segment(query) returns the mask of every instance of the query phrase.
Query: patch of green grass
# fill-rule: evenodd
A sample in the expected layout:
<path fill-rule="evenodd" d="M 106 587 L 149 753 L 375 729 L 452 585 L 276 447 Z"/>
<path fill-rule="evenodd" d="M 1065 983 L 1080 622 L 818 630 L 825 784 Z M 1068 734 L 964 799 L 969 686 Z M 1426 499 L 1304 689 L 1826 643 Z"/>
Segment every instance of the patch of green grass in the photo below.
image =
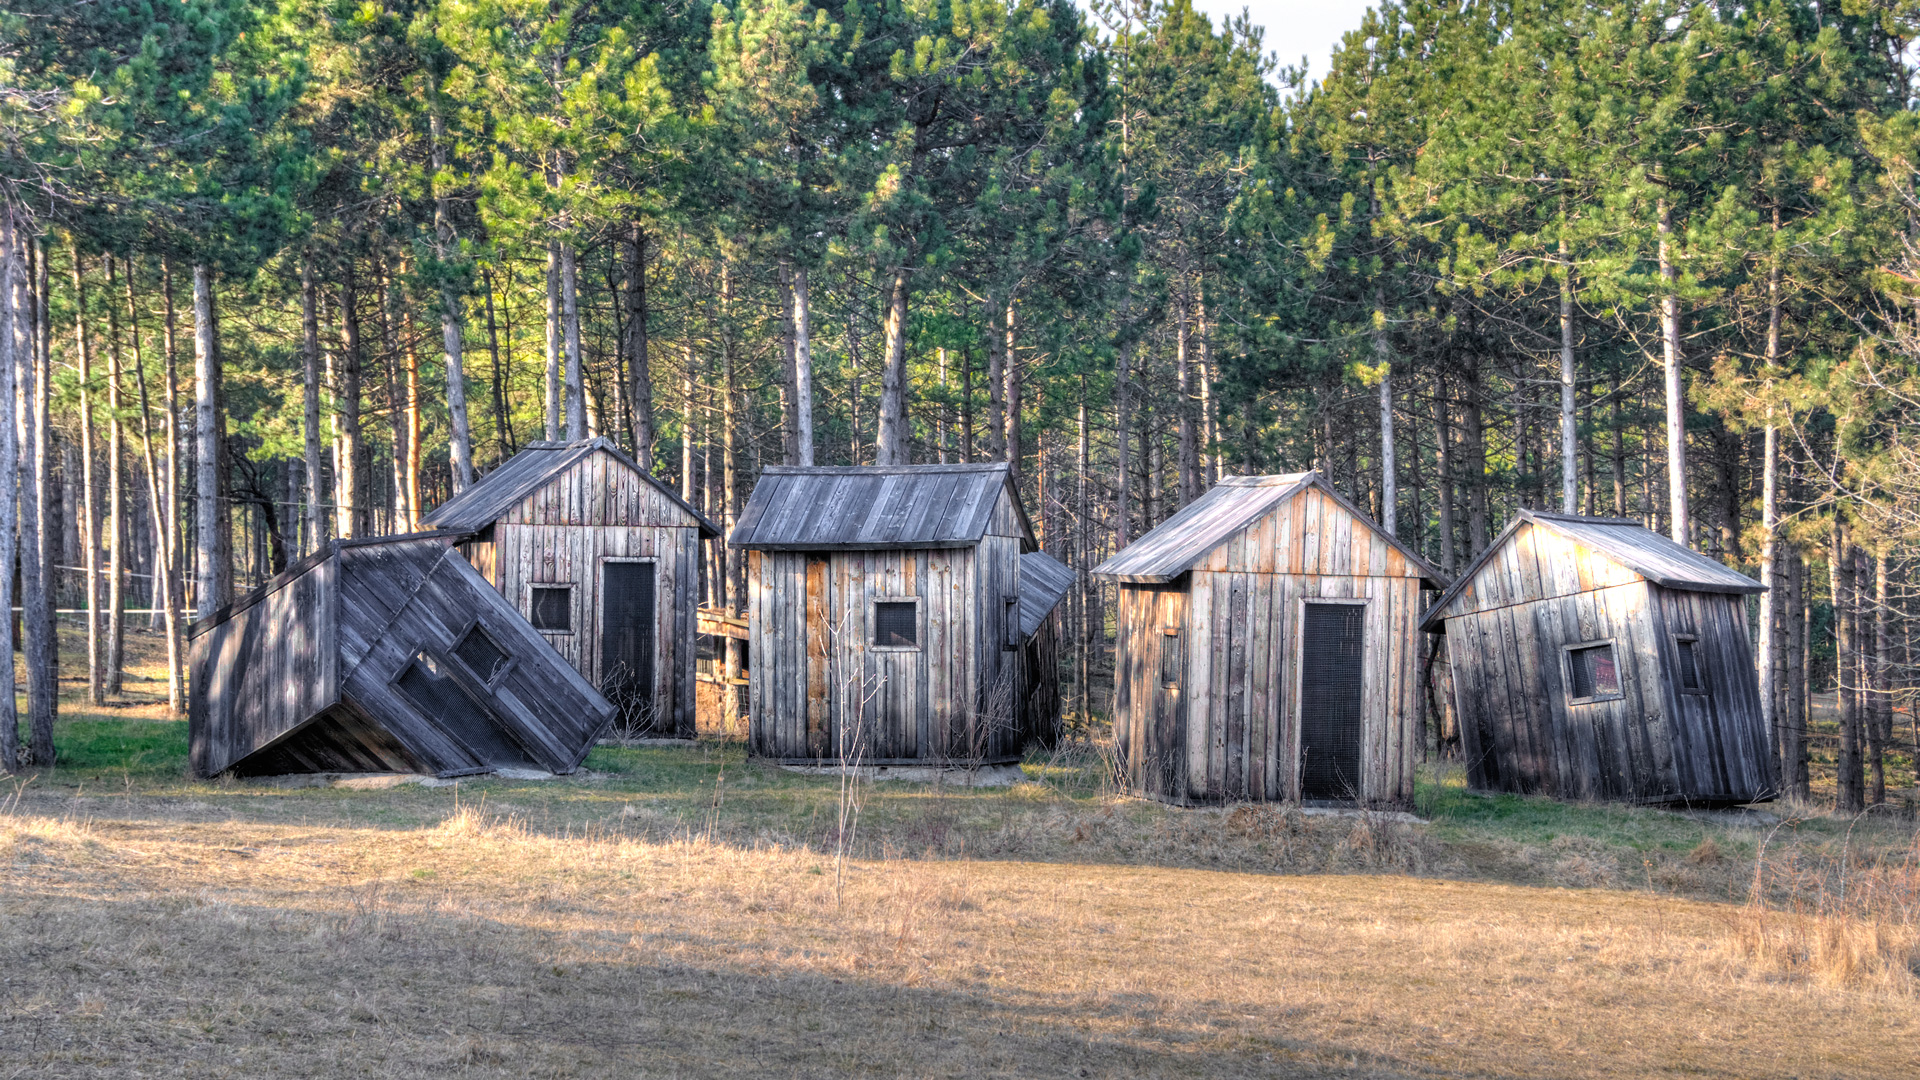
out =
<path fill-rule="evenodd" d="M 55 725 L 56 768 L 71 780 L 94 781 L 107 780 L 122 781 L 129 777 L 146 785 L 184 779 L 187 773 L 188 739 L 186 722 L 139 719 L 102 719 L 89 716 L 85 719 L 62 720 Z"/>

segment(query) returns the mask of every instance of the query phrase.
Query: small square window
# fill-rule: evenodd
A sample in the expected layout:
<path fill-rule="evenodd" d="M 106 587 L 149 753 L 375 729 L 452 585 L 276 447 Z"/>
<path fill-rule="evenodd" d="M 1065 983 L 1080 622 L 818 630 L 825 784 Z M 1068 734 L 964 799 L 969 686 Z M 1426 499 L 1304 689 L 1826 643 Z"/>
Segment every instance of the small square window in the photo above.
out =
<path fill-rule="evenodd" d="M 544 632 L 571 632 L 571 586 L 535 586 L 531 588 L 530 620 L 535 629 Z"/>
<path fill-rule="evenodd" d="M 917 601 L 882 601 L 875 604 L 873 646 L 885 648 L 918 648 Z"/>
<path fill-rule="evenodd" d="M 1699 642 L 1690 638 L 1676 638 L 1680 687 L 1683 692 L 1704 693 L 1704 686 L 1697 648 Z"/>
<path fill-rule="evenodd" d="M 454 655 L 481 681 L 491 684 L 507 665 L 507 656 L 477 624 L 466 634 L 454 648 Z"/>
<path fill-rule="evenodd" d="M 1620 696 L 1620 685 L 1613 643 L 1582 647 L 1569 650 L 1570 685 L 1569 696 L 1576 701 L 1605 699 Z"/>

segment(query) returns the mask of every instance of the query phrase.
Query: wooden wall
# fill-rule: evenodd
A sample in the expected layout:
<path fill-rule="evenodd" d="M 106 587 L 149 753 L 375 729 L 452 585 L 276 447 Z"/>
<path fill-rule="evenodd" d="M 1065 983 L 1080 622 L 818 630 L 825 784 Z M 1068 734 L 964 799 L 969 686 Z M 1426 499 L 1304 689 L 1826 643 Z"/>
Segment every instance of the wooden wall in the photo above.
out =
<path fill-rule="evenodd" d="M 1298 657 L 1303 602 L 1314 599 L 1357 600 L 1366 604 L 1363 683 L 1362 800 L 1375 806 L 1411 802 L 1414 770 L 1422 756 L 1418 621 L 1422 604 L 1420 571 L 1370 526 L 1313 487 L 1285 501 L 1198 560 L 1182 582 L 1167 586 L 1121 585 L 1115 725 L 1130 784 L 1139 793 L 1179 803 L 1299 799 Z M 1176 687 L 1162 680 L 1162 652 L 1178 647 Z M 1177 639 L 1164 634 L 1167 627 L 1180 628 Z"/>
<path fill-rule="evenodd" d="M 1572 799 L 1655 802 L 1752 800 L 1772 790 L 1771 757 L 1766 753 L 1742 596 L 1669 591 L 1647 583 L 1640 575 L 1530 522 L 1517 529 L 1503 549 L 1471 579 L 1448 609 L 1445 627 L 1457 716 L 1471 784 L 1476 788 Z M 1615 699 L 1572 704 L 1567 693 L 1566 645 L 1613 640 L 1622 693 Z M 1697 633 L 1709 675 L 1708 694 L 1681 694 L 1677 688 L 1676 633 Z"/>
<path fill-rule="evenodd" d="M 303 573 L 231 617 L 196 634 L 190 643 L 190 762 L 196 775 L 212 776 L 227 769 L 235 760 L 286 734 L 339 701 L 339 668 L 336 641 L 338 566 L 334 559 L 318 560 Z"/>
<path fill-rule="evenodd" d="M 521 613 L 530 615 L 531 586 L 538 584 L 572 585 L 572 632 L 543 635 L 594 686 L 601 684 L 600 616 L 601 568 L 606 561 L 637 560 L 655 563 L 656 649 L 654 668 L 654 700 L 659 703 L 658 734 L 690 738 L 695 734 L 694 639 L 700 560 L 698 522 L 659 489 L 606 452 L 590 455 L 509 511 L 493 527 L 491 534 L 462 546 L 470 561 Z"/>
<path fill-rule="evenodd" d="M 986 535 L 975 548 L 894 550 L 754 551 L 748 552 L 750 640 L 749 752 L 783 761 L 835 760 L 858 744 L 869 763 L 1004 761 L 1018 759 L 1028 738 L 1020 721 L 1023 692 L 1021 651 L 1003 647 L 1004 596 L 1016 596 L 1023 529 L 1003 494 Z M 914 597 L 920 601 L 920 648 L 909 652 L 872 648 L 872 601 L 887 597 Z"/>

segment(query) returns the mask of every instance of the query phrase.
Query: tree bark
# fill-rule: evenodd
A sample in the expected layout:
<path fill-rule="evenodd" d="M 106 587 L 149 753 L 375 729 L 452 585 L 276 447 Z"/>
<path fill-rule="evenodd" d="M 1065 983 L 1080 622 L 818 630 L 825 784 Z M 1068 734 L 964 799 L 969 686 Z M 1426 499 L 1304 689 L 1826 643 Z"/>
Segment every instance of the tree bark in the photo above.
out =
<path fill-rule="evenodd" d="M 167 625 L 169 664 L 169 700 L 174 713 L 183 713 L 186 708 L 185 588 L 182 573 L 182 556 L 185 537 L 182 518 L 181 485 L 182 434 L 179 411 L 179 378 L 176 354 L 175 307 L 170 262 L 163 257 L 161 264 L 163 311 L 163 369 L 165 414 L 162 428 L 167 444 L 164 483 L 169 560 L 165 571 L 169 578 L 169 590 L 174 602 L 174 616 Z"/>
<path fill-rule="evenodd" d="M 1566 240 L 1561 237 L 1558 247 L 1560 267 L 1559 297 L 1560 351 L 1560 399 L 1562 487 L 1562 513 L 1577 513 L 1577 490 L 1576 467 L 1577 445 L 1576 380 L 1574 337 L 1572 271 Z"/>
<path fill-rule="evenodd" d="M 492 376 L 491 390 L 498 456 L 503 461 L 513 453 L 513 442 L 508 418 L 509 396 L 507 381 L 511 366 L 510 351 L 504 367 L 498 327 L 495 314 L 495 301 L 491 270 L 485 274 L 485 297 Z M 509 334 L 509 351 L 511 343 Z"/>
<path fill-rule="evenodd" d="M 464 373 L 461 297 L 452 284 L 448 264 L 454 255 L 455 241 L 448 201 L 436 179 L 434 186 L 435 252 L 440 280 L 440 313 L 449 416 L 449 446 L 452 490 L 456 495 L 473 482 L 472 449 Z M 429 115 L 433 168 L 436 174 L 446 167 L 443 120 L 436 101 Z M 421 511 L 417 503 L 410 509 L 415 516 Z"/>
<path fill-rule="evenodd" d="M 396 277 L 389 273 L 384 283 L 380 320 L 383 344 L 385 384 L 390 442 L 391 500 L 392 526 L 385 531 L 391 533 L 410 531 L 410 519 L 414 509 L 409 504 L 410 481 L 408 469 L 413 457 L 410 450 L 407 399 L 403 382 L 406 376 L 402 371 L 401 314 L 400 286 Z"/>
<path fill-rule="evenodd" d="M 19 298 L 13 301 L 16 384 L 15 404 L 20 465 L 19 494 L 19 554 L 22 571 L 22 649 L 26 663 L 29 742 L 29 758 L 39 765 L 37 750 L 43 743 L 51 760 L 51 737 L 58 702 L 58 669 L 54 633 L 53 584 L 57 575 L 46 501 L 50 493 L 50 454 L 47 407 L 47 390 L 49 331 L 46 306 L 48 277 L 45 248 L 24 236 L 24 224 L 14 207 L 6 207 L 11 220 L 0 225 L 11 230 L 15 249 L 30 259 L 30 266 L 16 268 L 22 276 L 13 286 L 13 297 L 23 296 L 28 309 L 22 312 Z M 0 738 L 0 768 L 11 770 L 18 761 L 18 747 Z"/>
<path fill-rule="evenodd" d="M 906 406 L 906 324 L 910 281 L 908 268 L 899 266 L 892 269 L 884 331 L 885 351 L 875 461 L 879 466 L 902 466 L 910 463 L 910 445 Z"/>
<path fill-rule="evenodd" d="M 306 522 L 311 546 L 316 549 L 324 543 L 320 421 L 320 392 L 321 364 L 316 291 L 310 258 L 303 257 L 301 266 L 302 318 L 304 464 L 306 475 Z"/>
<path fill-rule="evenodd" d="M 571 243 L 561 243 L 560 250 L 561 302 L 563 310 L 566 358 L 566 402 L 565 427 L 567 440 L 571 442 L 586 439 L 586 408 L 578 302 L 576 253 Z"/>
<path fill-rule="evenodd" d="M 94 453 L 91 358 L 86 331 L 86 301 L 83 263 L 76 243 L 69 243 L 75 304 L 76 361 L 79 387 L 80 451 L 83 505 L 78 519 L 84 551 L 84 559 L 88 656 L 88 701 L 95 706 L 104 703 L 103 643 L 101 639 L 99 583 L 99 525 L 96 515 L 97 503 L 94 480 Z"/>
<path fill-rule="evenodd" d="M 1836 697 L 1840 731 L 1840 751 L 1837 765 L 1838 811 L 1845 813 L 1857 813 L 1864 809 L 1865 800 L 1860 719 L 1855 700 L 1857 666 L 1853 594 L 1854 577 L 1850 547 L 1844 523 L 1837 512 L 1831 524 L 1829 570 L 1835 629 Z"/>
<path fill-rule="evenodd" d="M 1182 507 L 1193 501 L 1199 496 L 1199 458 L 1194 417 L 1194 395 L 1192 365 L 1190 352 L 1191 344 L 1190 314 L 1186 296 L 1183 291 L 1175 290 L 1175 353 L 1178 402 L 1177 423 L 1179 486 L 1179 497 Z"/>
<path fill-rule="evenodd" d="M 359 319 L 356 302 L 354 273 L 350 265 L 344 269 L 339 294 L 341 322 L 341 346 L 335 407 L 340 421 L 336 460 L 337 515 L 336 534 L 344 539 L 365 536 L 361 479 L 362 438 L 360 405 L 362 360 Z"/>
<path fill-rule="evenodd" d="M 1014 302 L 1010 298 L 1004 309 L 1004 360 L 1005 458 L 1017 483 L 1020 478 L 1024 453 L 1022 427 L 1022 378 L 1018 362 L 1018 325 Z"/>
<path fill-rule="evenodd" d="M 16 375 L 25 357 L 29 364 L 33 346 L 26 264 L 21 248 L 25 241 L 21 210 L 10 201 L 0 202 L 0 476 L 16 483 L 20 471 L 16 390 Z M 15 647 L 12 611 L 15 602 L 13 569 L 16 555 L 16 499 L 0 497 L 0 567 L 6 571 L 0 573 L 0 658 L 4 658 L 0 673 L 0 772 L 15 773 L 20 765 L 15 671 L 12 657 Z"/>
<path fill-rule="evenodd" d="M 1874 584 L 1871 615 L 1861 613 L 1861 637 L 1868 640 L 1862 651 L 1863 678 L 1862 682 L 1863 710 L 1868 739 L 1869 802 L 1875 806 L 1886 802 L 1886 752 L 1891 732 L 1891 710 L 1886 700 L 1887 680 L 1887 654 L 1889 627 L 1886 614 L 1887 592 L 1887 558 L 1881 546 L 1870 560 L 1864 549 L 1858 552 L 1858 567 L 1862 577 L 1872 576 Z"/>
<path fill-rule="evenodd" d="M 627 308 L 626 331 L 628 339 L 628 411 L 636 461 L 648 475 L 653 472 L 655 439 L 654 396 L 650 362 L 649 312 L 646 276 L 647 270 L 647 235 L 638 221 L 631 224 L 627 250 Z M 810 445 L 811 427 L 805 434 Z M 809 456 L 804 464 L 812 464 Z"/>
<path fill-rule="evenodd" d="M 990 300 L 987 332 L 988 364 L 986 375 L 988 385 L 987 446 L 989 461 L 1005 461 L 1007 456 L 1006 435 L 1005 379 L 1006 365 L 1004 329 L 999 321 L 1005 307 L 996 300 Z"/>
<path fill-rule="evenodd" d="M 698 429 L 698 408 L 695 395 L 695 356 L 694 347 L 690 335 L 682 342 L 682 374 L 681 385 L 683 409 L 680 439 L 681 445 L 680 495 L 691 506 L 694 501 L 694 473 L 696 433 Z"/>
<path fill-rule="evenodd" d="M 119 329 L 113 294 L 116 281 L 114 258 L 102 256 L 107 285 L 108 345 L 109 370 L 108 377 L 108 521 L 106 533 L 109 542 L 107 576 L 108 605 L 106 638 L 103 661 L 103 693 L 117 698 L 122 692 L 125 638 L 125 597 L 127 528 L 125 522 L 123 430 L 121 420 L 122 403 L 121 378 L 123 369 Z"/>
<path fill-rule="evenodd" d="M 1769 401 L 1762 450 L 1762 532 L 1760 582 L 1768 588 L 1759 595 L 1757 658 L 1758 689 L 1764 725 L 1773 735 L 1780 776 L 1787 776 L 1787 742 L 1778 716 L 1777 677 L 1779 666 L 1779 576 L 1777 571 L 1778 519 L 1778 432 L 1774 420 L 1774 405 Z M 1772 376 L 1779 361 L 1781 334 L 1781 308 L 1779 300 L 1779 271 L 1777 265 L 1770 268 L 1768 278 L 1769 313 L 1765 352 L 1769 394 Z M 1774 227 L 1778 228 L 1777 210 Z"/>
<path fill-rule="evenodd" d="M 196 537 L 198 618 L 210 617 L 218 607 L 218 570 L 216 566 L 219 528 L 219 458 L 216 400 L 219 380 L 213 336 L 211 270 L 205 263 L 193 267 L 193 309 L 195 329 L 196 387 L 195 401 L 196 465 Z M 343 289 L 343 299 L 350 299 L 350 293 Z"/>
<path fill-rule="evenodd" d="M 1482 389 L 1477 358 L 1469 361 L 1463 381 L 1463 451 L 1466 459 L 1462 464 L 1468 483 L 1468 560 L 1476 558 L 1489 542 L 1488 484 L 1486 465 L 1486 449 L 1482 407 Z"/>
<path fill-rule="evenodd" d="M 545 440 L 556 443 L 561 437 L 561 375 L 560 360 L 561 348 L 560 255 L 558 242 L 549 240 L 547 248 L 545 328 L 545 356 L 546 364 L 544 390 L 545 410 Z"/>
<path fill-rule="evenodd" d="M 1217 403 L 1213 392 L 1214 368 L 1211 362 L 1210 335 L 1203 287 L 1197 287 L 1195 294 L 1194 329 L 1199 387 L 1199 402 L 1200 444 L 1198 450 L 1200 466 L 1200 485 L 1202 492 L 1214 486 L 1219 480 L 1219 435 L 1217 419 Z"/>
<path fill-rule="evenodd" d="M 1796 550 L 1790 550 L 1788 570 L 1787 636 L 1786 663 L 1787 669 L 1784 699 L 1787 752 L 1783 780 L 1792 796 L 1804 801 L 1810 794 L 1807 727 L 1806 664 L 1804 651 L 1807 644 L 1808 605 L 1807 570 L 1805 561 Z"/>
<path fill-rule="evenodd" d="M 1682 367 L 1676 269 L 1670 254 L 1671 210 L 1663 198 L 1658 204 L 1658 271 L 1663 286 L 1660 302 L 1668 451 L 1668 482 L 1672 540 L 1684 546 L 1691 545 L 1687 477 L 1686 403 Z"/>
<path fill-rule="evenodd" d="M 1372 338 L 1375 365 L 1381 372 L 1378 390 L 1378 408 L 1380 447 L 1380 524 L 1388 536 L 1397 536 L 1397 469 L 1393 405 L 1392 353 L 1385 331 L 1384 291 L 1376 286 L 1374 322 Z"/>
<path fill-rule="evenodd" d="M 1436 461 L 1440 542 L 1440 556 L 1443 570 L 1450 578 L 1459 566 L 1455 508 L 1456 490 L 1452 459 L 1453 427 L 1444 379 L 1436 376 L 1434 406 Z"/>

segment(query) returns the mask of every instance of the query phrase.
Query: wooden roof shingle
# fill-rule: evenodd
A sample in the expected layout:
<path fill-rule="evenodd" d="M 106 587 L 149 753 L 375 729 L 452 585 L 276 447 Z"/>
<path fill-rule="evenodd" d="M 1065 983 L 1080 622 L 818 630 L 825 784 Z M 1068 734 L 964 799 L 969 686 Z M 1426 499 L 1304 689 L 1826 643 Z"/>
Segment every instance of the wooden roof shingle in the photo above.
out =
<path fill-rule="evenodd" d="M 501 465 L 424 516 L 420 525 L 433 530 L 454 530 L 469 534 L 485 528 L 507 514 L 516 504 L 595 452 L 604 451 L 638 474 L 695 519 L 703 535 L 717 538 L 722 530 L 666 485 L 661 483 L 610 440 L 602 437 L 571 442 L 531 442 Z"/>
<path fill-rule="evenodd" d="M 967 547 L 981 542 L 992 522 L 995 503 L 1004 491 L 1019 515 L 1026 545 L 1033 544 L 1033 531 L 1005 463 L 986 464 L 840 467 L 770 466 L 764 468 L 729 542 L 741 549 L 774 550 L 894 549 Z"/>
<path fill-rule="evenodd" d="M 1478 571 L 1499 553 L 1523 524 L 1532 524 L 1560 535 L 1616 563 L 1661 587 L 1683 591 L 1736 594 L 1749 594 L 1767 591 L 1764 585 L 1630 519 L 1579 516 L 1521 508 L 1513 522 L 1458 577 L 1421 619 L 1422 630 L 1434 630 L 1447 618 L 1447 610 Z"/>
<path fill-rule="evenodd" d="M 1277 508 L 1281 503 L 1309 487 L 1316 487 L 1364 525 L 1372 529 L 1419 570 L 1422 577 L 1439 586 L 1447 580 L 1420 555 L 1380 529 L 1371 518 L 1338 493 L 1315 470 L 1297 473 L 1222 478 L 1218 484 L 1149 532 L 1090 571 L 1094 575 L 1129 583 L 1162 584 L 1173 581 L 1215 548 Z"/>

